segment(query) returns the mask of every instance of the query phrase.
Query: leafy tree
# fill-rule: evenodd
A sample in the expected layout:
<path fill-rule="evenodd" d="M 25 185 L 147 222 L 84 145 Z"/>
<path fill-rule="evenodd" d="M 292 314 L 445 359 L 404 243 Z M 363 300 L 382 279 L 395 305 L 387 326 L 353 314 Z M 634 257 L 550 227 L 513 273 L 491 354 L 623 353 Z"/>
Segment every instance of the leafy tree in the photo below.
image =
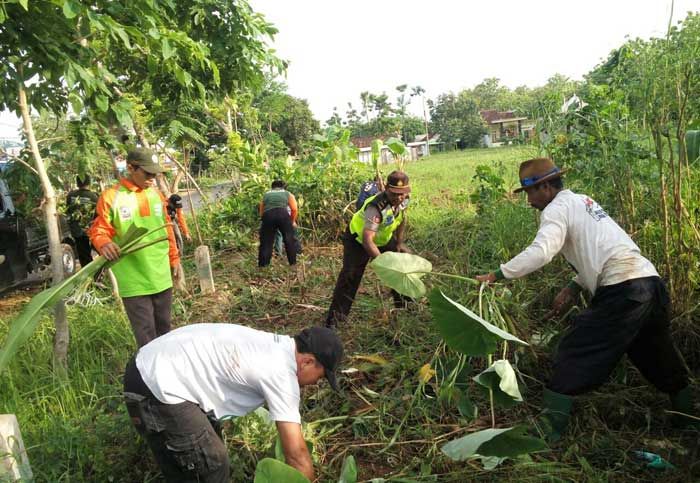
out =
<path fill-rule="evenodd" d="M 467 91 L 480 110 L 485 109 L 508 110 L 512 109 L 510 93 L 508 88 L 500 85 L 500 80 L 497 78 L 486 78 L 472 89 Z"/>
<path fill-rule="evenodd" d="M 484 122 L 479 113 L 478 103 L 465 91 L 457 95 L 450 93 L 440 95 L 435 102 L 429 102 L 431 117 L 432 131 L 440 134 L 442 141 L 460 148 L 479 146 L 483 135 L 487 132 Z"/>
<path fill-rule="evenodd" d="M 362 109 L 361 113 L 365 118 L 366 122 L 369 122 L 369 113 L 370 107 L 372 103 L 372 95 L 368 91 L 364 91 L 360 93 L 360 97 L 362 104 Z"/>
<path fill-rule="evenodd" d="M 302 149 L 311 139 L 312 135 L 318 132 L 320 128 L 318 121 L 314 118 L 306 100 L 296 98 L 285 93 L 283 107 L 283 114 L 278 121 L 272 125 L 272 130 L 278 134 L 292 154 L 296 155 L 301 153 Z"/>
<path fill-rule="evenodd" d="M 407 84 L 403 84 L 396 87 L 398 93 L 396 101 L 397 107 L 395 111 L 399 116 L 405 116 L 407 107 L 410 102 L 411 96 L 406 97 L 406 93 L 408 86 Z"/>
<path fill-rule="evenodd" d="M 69 103 L 75 113 L 90 112 L 100 117 L 105 126 L 116 125 L 130 127 L 133 121 L 134 99 L 129 94 L 147 89 L 156 101 L 166 105 L 188 99 L 204 99 L 210 86 L 220 86 L 220 70 L 210 57 L 211 51 L 205 43 L 188 36 L 188 29 L 194 36 L 199 26 L 201 35 L 216 35 L 201 14 L 216 5 L 220 12 L 211 11 L 210 20 L 227 11 L 224 17 L 235 32 L 238 28 L 240 44 L 226 48 L 240 48 L 241 58 L 232 60 L 231 69 L 239 69 L 239 74 L 230 78 L 251 83 L 250 74 L 259 69 L 260 63 L 241 64 L 256 55 L 247 53 L 247 49 L 264 49 L 263 44 L 250 43 L 260 33 L 247 28 L 236 15 L 245 13 L 247 4 L 241 0 L 227 10 L 226 2 L 155 2 L 147 0 L 80 2 L 76 0 L 57 0 L 50 2 L 18 0 L 0 4 L 0 42 L 2 46 L 0 70 L 4 80 L 0 93 L 0 107 L 21 113 L 27 138 L 44 193 L 44 212 L 49 240 L 54 284 L 63 278 L 61 242 L 56 221 L 56 197 L 34 132 L 30 113 L 32 108 L 50 110 L 59 115 L 65 113 Z M 66 366 L 68 333 L 63 304 L 57 304 L 55 361 L 58 369 Z M 184 30 L 176 23 L 185 5 L 192 6 L 190 24 Z M 146 138 L 135 124 L 141 139 Z M 158 105 L 146 106 L 155 111 Z M 223 46 L 217 52 L 224 54 Z"/>
<path fill-rule="evenodd" d="M 342 119 L 342 118 L 337 111 L 337 107 L 333 107 L 333 112 L 331 116 L 325 123 L 328 127 L 341 127 L 344 123 Z"/>
<path fill-rule="evenodd" d="M 295 98 L 287 93 L 285 84 L 268 78 L 263 88 L 252 100 L 251 108 L 257 110 L 257 116 L 266 131 L 276 133 L 278 139 L 282 140 L 286 146 L 288 152 L 295 155 L 300 153 L 304 145 L 310 142 L 312 135 L 318 132 L 320 128 L 319 123 L 315 120 L 306 100 Z"/>

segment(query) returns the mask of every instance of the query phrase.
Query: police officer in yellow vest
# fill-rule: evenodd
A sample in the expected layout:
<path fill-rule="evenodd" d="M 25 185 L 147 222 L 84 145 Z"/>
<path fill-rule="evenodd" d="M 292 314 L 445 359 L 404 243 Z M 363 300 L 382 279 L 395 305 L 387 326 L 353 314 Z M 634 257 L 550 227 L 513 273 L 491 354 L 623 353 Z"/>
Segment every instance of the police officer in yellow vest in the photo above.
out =
<path fill-rule="evenodd" d="M 172 226 L 169 225 L 143 238 L 144 242 L 157 239 L 167 234 L 168 240 L 157 243 L 126 256 L 113 266 L 112 270 L 117 280 L 120 293 L 139 348 L 159 336 L 170 331 L 173 281 L 183 276 Z M 127 156 L 128 176 L 102 193 L 97 204 L 97 216 L 89 231 L 90 240 L 97 251 L 108 260 L 117 260 L 120 256 L 119 242 L 131 225 L 153 230 L 171 222 L 167 210 L 167 200 L 155 186 L 155 175 L 164 172 L 152 150 L 137 148 L 130 151 Z"/>
<path fill-rule="evenodd" d="M 334 327 L 345 320 L 349 313 L 366 266 L 369 261 L 385 251 L 410 252 L 404 243 L 406 223 L 406 210 L 411 190 L 408 175 L 399 171 L 394 171 L 388 175 L 384 191 L 366 199 L 363 205 L 354 215 L 343 237 L 343 265 L 336 284 L 331 305 L 325 323 L 327 327 Z M 402 307 L 406 300 L 397 292 L 392 291 L 395 306 Z"/>

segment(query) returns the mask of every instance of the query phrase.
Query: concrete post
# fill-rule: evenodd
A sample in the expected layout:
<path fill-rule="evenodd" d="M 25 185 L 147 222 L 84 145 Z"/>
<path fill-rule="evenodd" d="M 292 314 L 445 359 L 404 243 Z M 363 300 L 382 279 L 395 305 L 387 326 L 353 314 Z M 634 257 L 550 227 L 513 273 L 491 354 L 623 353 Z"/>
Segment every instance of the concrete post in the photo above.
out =
<path fill-rule="evenodd" d="M 18 422 L 14 414 L 2 414 L 0 417 L 0 481 L 31 481 L 33 477 L 26 451 L 21 436 Z"/>

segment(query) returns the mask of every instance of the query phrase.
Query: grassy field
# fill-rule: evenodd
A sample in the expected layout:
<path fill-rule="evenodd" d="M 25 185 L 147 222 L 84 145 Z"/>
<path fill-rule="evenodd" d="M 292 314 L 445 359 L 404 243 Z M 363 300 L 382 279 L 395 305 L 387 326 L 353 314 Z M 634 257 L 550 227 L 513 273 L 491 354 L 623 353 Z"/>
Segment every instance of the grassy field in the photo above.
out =
<path fill-rule="evenodd" d="M 348 323 L 339 328 L 348 356 L 344 363 L 343 396 L 331 392 L 325 384 L 304 391 L 302 414 L 306 438 L 312 442 L 320 481 L 337 481 L 343 458 L 352 453 L 358 462 L 360 481 L 566 481 L 700 481 L 698 434 L 670 430 L 664 412 L 668 404 L 626 363 L 621 364 L 609 385 L 578 400 L 570 431 L 559 445 L 488 471 L 477 462 L 454 463 L 442 455 L 439 448 L 452 438 L 490 426 L 487 399 L 474 390 L 472 396 L 479 409 L 476 419 L 464 418 L 453 405 L 438 397 L 446 372 L 455 365 L 456 355 L 445 348 L 433 326 L 426 301 L 419 301 L 407 310 L 393 310 L 388 292 L 368 269 Z M 135 347 L 126 317 L 106 295 L 97 290 L 84 306 L 75 306 L 69 311 L 72 331 L 69 380 L 63 382 L 53 377 L 50 368 L 52 330 L 48 317 L 0 380 L 0 409 L 17 414 L 37 481 L 159 481 L 151 455 L 131 426 L 120 399 L 121 371 Z M 515 185 L 518 162 L 535 154 L 530 149 L 516 147 L 439 154 L 406 166 L 413 185 L 409 243 L 440 270 L 472 276 L 489 270 L 530 243 L 537 225 L 536 213 L 516 197 L 493 208 L 470 197 L 480 186 L 473 178 L 478 165 L 488 165 L 508 189 Z M 285 261 L 275 257 L 271 269 L 257 270 L 255 250 L 229 247 L 213 257 L 218 293 L 211 295 L 178 296 L 174 308 L 177 325 L 205 322 L 229 322 L 289 334 L 323 320 L 341 262 L 342 246 L 338 242 L 306 246 L 296 270 L 288 268 Z M 517 336 L 529 340 L 534 333 L 558 332 L 566 323 L 540 321 L 556 291 L 572 276 L 565 264 L 558 260 L 536 275 L 492 289 L 501 309 L 515 322 Z M 255 414 L 227 423 L 225 430 L 235 481 L 251 481 L 256 461 L 273 453 L 275 430 Z M 524 388 L 525 403 L 496 413 L 498 427 L 530 422 L 538 412 L 542 385 L 547 376 L 551 345 L 513 352 Z M 678 467 L 666 472 L 645 468 L 630 455 L 638 449 L 656 452 Z M 17 291 L 0 304 L 0 337 L 5 335 L 10 317 L 28 297 Z M 476 291 L 471 284 L 441 283 L 444 290 L 470 307 L 476 302 Z M 485 360 L 473 359 L 459 377 L 459 383 L 472 392 L 471 377 L 484 368 Z M 437 374 L 426 386 L 419 386 L 418 369 L 429 362 Z M 185 259 L 187 272 L 194 275 L 192 258 Z"/>

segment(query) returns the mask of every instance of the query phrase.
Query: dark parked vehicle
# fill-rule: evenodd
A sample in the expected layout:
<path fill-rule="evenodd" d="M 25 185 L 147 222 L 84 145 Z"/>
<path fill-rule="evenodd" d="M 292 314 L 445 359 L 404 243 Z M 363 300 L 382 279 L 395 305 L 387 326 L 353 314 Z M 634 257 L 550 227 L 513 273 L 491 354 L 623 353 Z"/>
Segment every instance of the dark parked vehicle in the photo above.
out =
<path fill-rule="evenodd" d="M 0 291 L 4 290 L 28 281 L 41 281 L 51 274 L 47 269 L 51 263 L 47 236 L 43 217 L 36 219 L 24 216 L 17 211 L 7 184 L 4 180 L 0 179 Z M 64 216 L 59 215 L 59 227 L 62 244 L 62 258 L 65 275 L 71 275 L 76 269 L 74 243 L 68 224 Z"/>

